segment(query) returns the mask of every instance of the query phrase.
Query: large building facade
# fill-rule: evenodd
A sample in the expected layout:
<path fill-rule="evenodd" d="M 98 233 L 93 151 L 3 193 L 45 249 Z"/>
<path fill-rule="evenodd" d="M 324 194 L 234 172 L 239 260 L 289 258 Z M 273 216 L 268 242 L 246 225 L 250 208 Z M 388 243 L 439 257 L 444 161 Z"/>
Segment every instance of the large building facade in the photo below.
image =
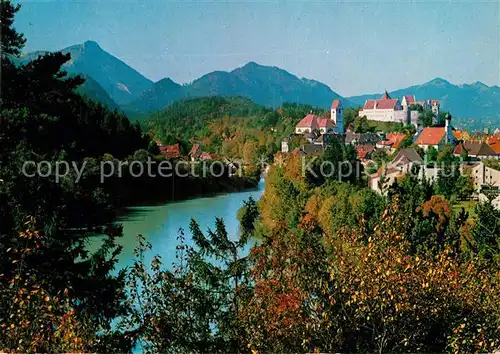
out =
<path fill-rule="evenodd" d="M 396 98 L 391 98 L 387 91 L 386 91 L 380 99 L 366 100 L 364 106 L 359 112 L 360 117 L 366 116 L 368 120 L 387 122 L 397 122 L 406 125 L 411 124 L 418 127 L 419 110 L 411 109 L 411 105 L 420 105 L 425 110 L 432 110 L 437 118 L 439 115 L 439 101 L 435 100 L 417 101 L 413 95 L 404 95 L 401 101 Z"/>
<path fill-rule="evenodd" d="M 332 104 L 330 113 L 330 117 L 323 117 L 317 116 L 311 113 L 305 116 L 296 126 L 295 130 L 295 134 L 311 134 L 316 133 L 320 135 L 332 133 L 344 134 L 343 107 L 340 100 L 334 100 Z"/>

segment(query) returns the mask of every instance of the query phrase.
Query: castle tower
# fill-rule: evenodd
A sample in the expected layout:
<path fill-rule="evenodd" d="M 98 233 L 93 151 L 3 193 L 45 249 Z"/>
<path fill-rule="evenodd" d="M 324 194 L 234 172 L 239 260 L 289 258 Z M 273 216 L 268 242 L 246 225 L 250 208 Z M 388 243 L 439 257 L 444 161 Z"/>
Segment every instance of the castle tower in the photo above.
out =
<path fill-rule="evenodd" d="M 336 132 L 340 134 L 344 134 L 343 110 L 343 107 L 340 101 L 340 100 L 337 99 L 333 101 L 331 108 L 331 120 L 335 123 L 336 127 Z"/>

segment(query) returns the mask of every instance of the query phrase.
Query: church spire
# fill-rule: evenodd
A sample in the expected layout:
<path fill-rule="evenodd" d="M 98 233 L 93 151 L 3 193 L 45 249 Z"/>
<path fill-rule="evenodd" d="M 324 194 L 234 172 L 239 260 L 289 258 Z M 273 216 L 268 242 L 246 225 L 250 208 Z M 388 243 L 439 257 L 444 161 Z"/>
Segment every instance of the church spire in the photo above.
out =
<path fill-rule="evenodd" d="M 384 94 L 382 97 L 382 99 L 391 99 L 391 98 L 386 90 Z"/>

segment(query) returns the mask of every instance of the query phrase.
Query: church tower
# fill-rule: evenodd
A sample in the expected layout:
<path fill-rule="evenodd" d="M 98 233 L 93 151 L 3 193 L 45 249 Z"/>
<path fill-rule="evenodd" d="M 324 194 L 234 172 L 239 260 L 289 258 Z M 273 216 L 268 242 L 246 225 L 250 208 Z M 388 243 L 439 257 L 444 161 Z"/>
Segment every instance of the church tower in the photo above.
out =
<path fill-rule="evenodd" d="M 336 127 L 336 132 L 340 134 L 344 134 L 343 110 L 343 107 L 340 101 L 340 100 L 337 99 L 333 101 L 331 108 L 331 120 L 335 123 Z"/>

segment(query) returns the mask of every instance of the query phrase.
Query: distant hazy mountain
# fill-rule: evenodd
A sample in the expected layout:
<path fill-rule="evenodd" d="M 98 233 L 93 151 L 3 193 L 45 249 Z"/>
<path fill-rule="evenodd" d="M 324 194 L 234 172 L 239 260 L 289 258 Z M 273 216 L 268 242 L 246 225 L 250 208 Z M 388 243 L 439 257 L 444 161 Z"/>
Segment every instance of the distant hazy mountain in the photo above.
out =
<path fill-rule="evenodd" d="M 164 79 L 155 84 L 151 89 L 143 93 L 140 98 L 126 107 L 128 111 L 145 112 L 161 108 L 180 98 L 220 95 L 225 96 L 241 96 L 250 98 L 255 102 L 266 106 L 277 107 L 284 102 L 302 103 L 325 108 L 329 107 L 333 100 L 341 97 L 326 85 L 320 82 L 303 78 L 301 79 L 286 71 L 276 67 L 264 66 L 251 62 L 230 72 L 216 71 L 205 75 L 187 85 L 181 86 L 168 79 Z M 344 105 L 352 103 L 344 102 Z"/>
<path fill-rule="evenodd" d="M 401 99 L 402 94 L 415 95 L 417 100 L 432 99 L 436 99 L 440 100 L 442 109 L 451 112 L 453 116 L 463 120 L 474 118 L 481 120 L 496 121 L 498 125 L 500 121 L 500 88 L 497 86 L 488 86 L 481 82 L 477 82 L 473 84 L 455 85 L 441 78 L 437 78 L 423 84 L 412 86 L 394 91 L 389 93 L 392 97 Z M 365 100 L 380 97 L 383 93 L 348 97 L 348 99 L 358 105 L 363 105 Z"/>
<path fill-rule="evenodd" d="M 98 82 L 91 77 L 87 75 L 81 75 L 85 78 L 85 82 L 76 90 L 81 94 L 93 100 L 102 104 L 112 110 L 117 109 L 121 109 L 120 107 L 99 84 Z"/>
<path fill-rule="evenodd" d="M 224 96 L 243 96 L 251 99 L 256 103 L 276 108 L 284 102 L 302 103 L 325 108 L 329 107 L 334 99 L 342 97 L 321 82 L 298 77 L 280 68 L 261 65 L 251 62 L 230 72 L 216 71 L 207 74 L 186 85 L 181 85 L 168 78 L 162 79 L 154 84 L 135 70 L 105 51 L 96 42 L 88 41 L 82 44 L 69 47 L 61 51 L 71 54 L 72 58 L 64 67 L 68 72 L 88 75 L 106 91 L 112 101 L 120 105 L 130 115 L 145 113 L 161 109 L 175 101 L 184 98 L 219 95 Z M 432 99 L 439 99 L 443 110 L 449 110 L 453 116 L 464 122 L 472 122 L 475 126 L 500 124 L 500 88 L 496 86 L 488 86 L 479 82 L 472 84 L 454 85 L 443 79 L 437 78 L 426 83 L 390 92 L 393 97 L 401 98 L 403 94 L 415 95 L 417 100 Z M 366 99 L 380 97 L 382 93 L 343 98 L 343 103 L 345 107 L 363 105 Z M 106 98 L 90 81 L 81 91 L 91 90 L 89 97 L 94 96 L 105 104 Z M 44 52 L 34 52 L 26 55 L 18 61 L 25 62 L 34 58 Z"/>
<path fill-rule="evenodd" d="M 91 41 L 87 41 L 82 44 L 71 46 L 60 51 L 71 54 L 71 60 L 64 65 L 64 69 L 73 74 L 81 74 L 90 76 L 108 93 L 112 100 L 119 104 L 125 104 L 139 97 L 141 93 L 150 88 L 153 83 L 138 72 L 117 58 L 102 49 L 96 42 Z M 35 52 L 27 54 L 21 58 L 21 62 L 25 62 L 33 59 L 46 52 Z"/>
<path fill-rule="evenodd" d="M 153 84 L 151 88 L 142 93 L 139 98 L 129 104 L 121 106 L 125 112 L 130 115 L 135 115 L 159 110 L 175 101 L 186 97 L 186 93 L 183 87 L 173 81 L 169 78 L 165 78 Z"/>

